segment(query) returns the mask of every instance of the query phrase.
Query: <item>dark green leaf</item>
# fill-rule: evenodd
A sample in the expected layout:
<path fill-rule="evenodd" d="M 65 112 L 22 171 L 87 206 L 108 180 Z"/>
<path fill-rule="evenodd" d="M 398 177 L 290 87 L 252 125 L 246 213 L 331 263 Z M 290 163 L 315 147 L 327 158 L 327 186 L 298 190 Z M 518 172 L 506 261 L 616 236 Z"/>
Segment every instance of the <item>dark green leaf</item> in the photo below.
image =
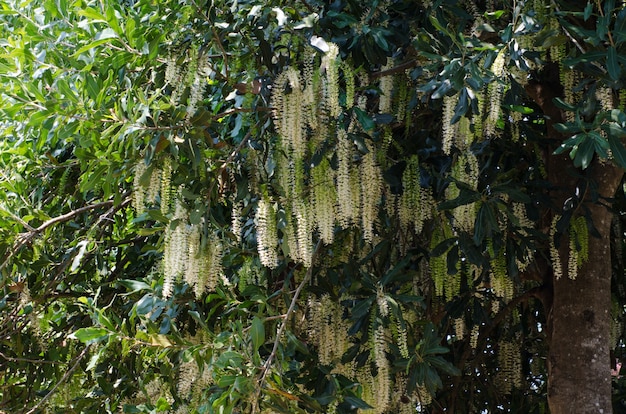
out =
<path fill-rule="evenodd" d="M 608 135 L 608 140 L 611 151 L 616 162 L 622 168 L 626 169 L 626 149 L 623 144 L 621 140 L 617 137 L 613 135 Z"/>
<path fill-rule="evenodd" d="M 595 148 L 593 142 L 594 141 L 587 136 L 578 146 L 576 152 L 572 151 L 570 154 L 570 158 L 574 153 L 573 157 L 574 165 L 583 169 L 586 169 L 589 165 L 595 153 Z"/>
<path fill-rule="evenodd" d="M 587 21 L 591 15 L 592 12 L 594 7 L 592 3 L 590 2 L 588 2 L 584 10 L 584 21 Z"/>
<path fill-rule="evenodd" d="M 350 404 L 352 410 L 353 409 L 370 409 L 374 408 L 361 399 L 353 396 L 344 396 L 344 401 L 349 404 Z"/>
<path fill-rule="evenodd" d="M 611 79 L 615 81 L 619 80 L 621 73 L 621 68 L 618 61 L 617 55 L 617 51 L 615 46 L 609 46 L 607 54 L 607 70 Z"/>
<path fill-rule="evenodd" d="M 440 256 L 445 253 L 457 242 L 457 238 L 450 238 L 441 242 L 431 250 L 430 255 L 432 257 L 436 257 Z"/>
<path fill-rule="evenodd" d="M 361 109 L 355 106 L 354 111 L 358 120 L 362 127 L 364 131 L 370 131 L 374 129 L 375 127 L 375 123 L 373 119 L 364 111 Z"/>
<path fill-rule="evenodd" d="M 255 316 L 252 321 L 251 326 L 250 333 L 254 349 L 257 350 L 262 346 L 265 341 L 265 329 L 263 321 L 257 316 Z"/>

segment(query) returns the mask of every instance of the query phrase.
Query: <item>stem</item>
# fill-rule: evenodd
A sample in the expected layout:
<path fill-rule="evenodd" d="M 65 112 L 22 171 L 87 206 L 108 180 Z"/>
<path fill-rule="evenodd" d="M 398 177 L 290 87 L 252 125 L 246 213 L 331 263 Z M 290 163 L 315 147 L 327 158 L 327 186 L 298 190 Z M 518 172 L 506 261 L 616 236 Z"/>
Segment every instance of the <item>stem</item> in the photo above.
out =
<path fill-rule="evenodd" d="M 252 410 L 252 414 L 256 414 L 257 410 L 259 398 L 263 384 L 275 358 L 277 353 L 281 338 L 287 326 L 290 317 L 293 313 L 295 309 L 297 301 L 304 286 L 308 283 L 312 276 L 313 270 L 313 265 L 307 269 L 307 271 L 304 278 L 295 291 L 289 307 L 277 332 L 272 351 L 263 365 L 261 369 L 261 372 L 258 384 L 254 394 L 254 398 L 251 400 L 253 405 Z M 313 263 L 321 247 L 322 242 L 320 239 L 314 249 L 312 261 Z"/>
<path fill-rule="evenodd" d="M 11 259 L 20 249 L 22 247 L 51 226 L 68 221 L 85 212 L 105 207 L 110 207 L 114 205 L 114 201 L 112 200 L 85 206 L 48 220 L 38 227 L 33 229 L 26 233 L 20 235 L 15 244 L 8 254 L 4 261 L 0 266 L 0 271 L 6 267 Z M 129 200 L 123 200 L 122 204 L 127 203 Z M 6 282 L 2 282 L 0 285 L 2 285 Z"/>
<path fill-rule="evenodd" d="M 69 379 L 72 374 L 76 369 L 81 361 L 85 356 L 91 345 L 87 345 L 81 352 L 75 361 L 74 365 L 69 369 L 66 372 L 63 376 L 42 399 L 29 410 L 24 414 L 32 414 L 36 412 L 40 406 L 44 404 L 55 392 L 59 386 L 60 386 Z"/>

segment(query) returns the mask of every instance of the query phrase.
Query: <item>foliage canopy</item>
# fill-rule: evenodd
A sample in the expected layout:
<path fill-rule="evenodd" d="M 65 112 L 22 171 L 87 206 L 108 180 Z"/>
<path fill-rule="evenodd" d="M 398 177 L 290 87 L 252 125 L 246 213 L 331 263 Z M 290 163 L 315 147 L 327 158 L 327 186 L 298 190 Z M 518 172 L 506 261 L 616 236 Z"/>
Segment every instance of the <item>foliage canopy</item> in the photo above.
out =
<path fill-rule="evenodd" d="M 547 294 L 552 278 L 575 279 L 589 258 L 589 244 L 601 235 L 589 205 L 612 204 L 593 174 L 604 165 L 626 167 L 625 128 L 626 11 L 621 2 L 467 1 L 221 1 L 37 1 L 0 1 L 0 135 L 0 250 L 2 254 L 0 289 L 0 410 L 15 412 L 160 412 L 183 413 L 416 412 L 546 412 Z M 625 298 L 619 239 L 616 246 L 611 346 L 619 356 Z M 564 154 L 571 160 L 565 173 L 574 185 L 565 189 L 549 179 L 549 160 Z M 616 379 L 616 405 L 623 397 Z M 614 207 L 624 204 L 621 192 Z"/>

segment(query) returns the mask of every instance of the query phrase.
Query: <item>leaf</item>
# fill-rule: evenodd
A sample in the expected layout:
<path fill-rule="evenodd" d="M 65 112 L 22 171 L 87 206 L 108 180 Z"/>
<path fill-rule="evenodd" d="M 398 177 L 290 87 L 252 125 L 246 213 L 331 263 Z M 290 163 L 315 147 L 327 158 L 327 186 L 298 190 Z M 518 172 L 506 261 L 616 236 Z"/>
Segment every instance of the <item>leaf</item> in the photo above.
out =
<path fill-rule="evenodd" d="M 102 44 L 109 43 L 111 39 L 118 37 L 113 29 L 108 28 L 96 34 L 94 41 L 78 49 L 71 57 L 77 57 L 85 52 L 90 50 Z"/>
<path fill-rule="evenodd" d="M 368 314 L 370 307 L 371 307 L 375 297 L 371 297 L 360 301 L 357 305 L 352 308 L 351 314 L 351 318 L 354 319 L 358 319 Z"/>
<path fill-rule="evenodd" d="M 255 316 L 252 321 L 251 326 L 251 330 L 250 332 L 254 349 L 257 350 L 262 346 L 265 341 L 265 330 L 263 321 L 257 316 Z"/>
<path fill-rule="evenodd" d="M 357 117 L 357 119 L 365 131 L 370 131 L 374 129 L 375 127 L 375 123 L 373 119 L 364 111 L 358 107 L 354 107 L 354 111 Z"/>
<path fill-rule="evenodd" d="M 590 17 L 592 13 L 593 9 L 593 4 L 590 2 L 588 2 L 584 10 L 584 21 L 587 21 Z"/>
<path fill-rule="evenodd" d="M 433 98 L 431 99 L 439 99 L 446 95 L 448 91 L 452 88 L 452 84 L 449 79 L 445 79 L 433 93 L 431 97 Z"/>
<path fill-rule="evenodd" d="M 441 242 L 431 250 L 430 255 L 432 257 L 436 257 L 440 256 L 445 253 L 457 242 L 457 238 L 450 238 Z"/>
<path fill-rule="evenodd" d="M 608 48 L 607 59 L 607 70 L 611 79 L 615 81 L 619 80 L 621 73 L 621 68 L 618 61 L 617 51 L 614 45 Z"/>
<path fill-rule="evenodd" d="M 412 261 L 412 257 L 408 254 L 405 258 L 396 263 L 392 270 L 386 273 L 384 277 L 381 279 L 380 284 L 384 286 L 391 282 L 395 281 L 405 275 L 405 272 L 403 272 L 406 268 L 408 264 Z"/>
<path fill-rule="evenodd" d="M 460 206 L 470 204 L 479 201 L 481 198 L 481 193 L 480 193 L 462 185 L 462 183 L 455 183 L 453 184 L 460 188 L 459 195 L 455 198 L 451 200 L 447 200 L 439 204 L 438 207 L 439 210 L 451 210 Z"/>
<path fill-rule="evenodd" d="M 172 344 L 169 340 L 166 335 L 162 334 L 153 334 L 149 336 L 149 340 L 151 344 L 151 345 L 164 348 L 168 348 L 172 346 Z"/>
<path fill-rule="evenodd" d="M 569 111 L 575 111 L 575 106 L 570 104 L 566 102 L 562 99 L 557 97 L 553 99 L 553 103 L 559 108 L 562 109 Z M 558 124 L 561 125 L 563 124 Z"/>
<path fill-rule="evenodd" d="M 104 328 L 89 327 L 87 328 L 81 328 L 74 332 L 71 336 L 72 337 L 84 343 L 88 343 L 108 337 L 111 332 Z"/>
<path fill-rule="evenodd" d="M 621 43 L 626 41 L 626 9 L 622 8 L 617 15 L 616 20 L 614 26 L 613 33 L 616 43 Z"/>
<path fill-rule="evenodd" d="M 100 13 L 95 9 L 90 7 L 89 7 L 82 9 L 78 10 L 77 14 L 81 16 L 86 17 L 94 22 L 106 22 L 106 18 Z"/>
<path fill-rule="evenodd" d="M 570 153 L 570 157 L 574 156 L 573 157 L 574 165 L 583 169 L 586 169 L 589 165 L 595 153 L 594 147 L 593 140 L 588 137 L 584 137 L 586 138 L 578 145 L 577 150 L 575 147 L 575 155 L 574 150 Z"/>
<path fill-rule="evenodd" d="M 620 139 L 613 135 L 608 134 L 608 138 L 609 146 L 611 150 L 613 156 L 618 165 L 626 170 L 626 149 Z"/>
<path fill-rule="evenodd" d="M 124 280 L 119 280 L 116 282 L 123 286 L 129 290 L 129 293 L 134 293 L 143 290 L 151 290 L 151 286 L 143 281 L 136 280 L 122 279 Z"/>
<path fill-rule="evenodd" d="M 366 402 L 359 398 L 352 396 L 344 396 L 344 401 L 349 404 L 351 405 L 351 409 L 372 409 L 374 408 L 366 403 Z"/>
<path fill-rule="evenodd" d="M 88 243 L 89 242 L 85 240 L 81 240 L 77 245 L 78 249 L 78 251 L 74 257 L 74 258 L 70 267 L 70 273 L 72 273 L 76 271 L 79 267 L 83 257 L 84 257 Z"/>
<path fill-rule="evenodd" d="M 310 39 L 310 45 L 324 53 L 329 52 L 330 48 L 327 42 L 321 37 L 313 35 Z"/>

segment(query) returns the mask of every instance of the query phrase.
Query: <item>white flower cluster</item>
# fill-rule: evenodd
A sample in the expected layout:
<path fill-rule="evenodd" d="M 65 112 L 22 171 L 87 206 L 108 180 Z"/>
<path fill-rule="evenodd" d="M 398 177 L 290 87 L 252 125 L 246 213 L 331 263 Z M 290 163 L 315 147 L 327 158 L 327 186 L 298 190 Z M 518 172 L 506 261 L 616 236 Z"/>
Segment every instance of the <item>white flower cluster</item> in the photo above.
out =
<path fill-rule="evenodd" d="M 455 140 L 456 128 L 456 124 L 452 124 L 451 122 L 454 116 L 454 109 L 458 98 L 456 96 L 444 96 L 443 101 L 442 126 L 442 149 L 444 153 L 449 155 Z"/>
<path fill-rule="evenodd" d="M 550 256 L 552 263 L 552 267 L 556 280 L 563 276 L 563 271 L 560 254 L 555 244 L 556 226 L 559 216 L 554 216 L 551 224 L 549 238 L 550 252 Z"/>
<path fill-rule="evenodd" d="M 353 157 L 352 143 L 348 138 L 348 133 L 343 129 L 338 129 L 337 148 L 338 167 L 336 180 L 338 205 L 337 211 L 339 224 L 343 227 L 347 227 L 353 222 L 355 215 L 352 188 L 351 168 Z"/>
<path fill-rule="evenodd" d="M 174 283 L 182 276 L 187 284 L 192 287 L 198 298 L 207 290 L 214 290 L 222 276 L 222 244 L 217 240 L 208 236 L 206 243 L 202 243 L 201 226 L 188 223 L 188 212 L 179 199 L 176 204 L 174 216 L 170 225 L 166 230 L 164 247 L 163 264 L 164 281 L 162 294 L 165 298 L 172 296 Z"/>
<path fill-rule="evenodd" d="M 487 91 L 488 106 L 487 115 L 484 128 L 484 132 L 487 137 L 498 137 L 500 133 L 497 126 L 501 116 L 501 106 L 504 89 L 503 85 L 500 83 L 500 79 L 505 75 L 505 60 L 506 48 L 502 48 L 492 64 L 491 70 L 495 78 L 488 86 Z"/>
<path fill-rule="evenodd" d="M 488 241 L 488 251 L 491 258 L 490 263 L 490 285 L 494 295 L 502 299 L 506 303 L 513 299 L 515 292 L 515 286 L 512 280 L 508 275 L 506 257 L 503 246 L 496 254 L 493 247 L 493 241 Z M 496 305 L 494 312 L 499 308 Z"/>
<path fill-rule="evenodd" d="M 336 188 L 334 182 L 334 174 L 328 159 L 324 158 L 320 163 L 311 170 L 312 186 L 311 190 L 312 194 L 312 205 L 311 210 L 313 213 L 315 224 L 319 232 L 321 238 L 325 244 L 331 244 L 334 239 L 334 233 L 335 221 L 337 214 L 337 209 L 338 201 Z"/>
<path fill-rule="evenodd" d="M 453 323 L 455 334 L 455 339 L 458 340 L 463 340 L 467 331 L 464 319 L 461 317 L 453 319 Z"/>
<path fill-rule="evenodd" d="M 271 101 L 271 105 L 274 112 L 275 126 L 281 137 L 284 145 L 287 151 L 293 152 L 296 159 L 301 159 L 306 152 L 306 139 L 305 132 L 306 120 L 304 108 L 304 104 L 305 100 L 303 96 L 302 83 L 298 71 L 293 68 L 288 68 L 276 78 Z M 287 85 L 289 89 L 289 93 L 284 92 Z"/>
<path fill-rule="evenodd" d="M 501 392 L 508 394 L 512 392 L 513 388 L 521 388 L 522 384 L 522 373 L 521 356 L 519 344 L 512 341 L 501 340 L 503 341 L 498 342 L 498 353 L 497 357 L 498 361 L 499 369 L 495 379 L 496 384 Z"/>
<path fill-rule="evenodd" d="M 392 97 L 394 82 L 393 76 L 382 76 L 379 82 L 380 95 L 379 100 L 379 113 L 392 113 Z M 380 71 L 384 71 L 393 68 L 393 59 L 388 57 L 387 64 L 382 67 Z"/>
<path fill-rule="evenodd" d="M 170 99 L 173 105 L 186 104 L 186 113 L 189 120 L 197 111 L 198 105 L 204 98 L 205 91 L 208 84 L 207 78 L 211 76 L 213 72 L 206 56 L 194 49 L 188 49 L 188 56 L 180 56 L 172 53 L 167 59 L 165 73 L 165 81 L 171 88 L 171 92 Z M 187 87 L 189 88 L 188 98 L 186 102 L 181 102 L 184 92 Z"/>
<path fill-rule="evenodd" d="M 385 328 L 380 325 L 374 330 L 372 349 L 374 362 L 378 371 L 374 379 L 374 395 L 376 395 L 376 402 L 374 406 L 375 412 L 379 414 L 385 413 L 389 406 L 391 398 L 391 369 L 389 361 L 386 354 L 388 349 L 386 337 L 387 336 Z"/>
<path fill-rule="evenodd" d="M 256 217 L 257 235 L 257 241 L 259 257 L 262 264 L 267 267 L 272 268 L 276 267 L 278 263 L 278 253 L 277 248 L 278 242 L 276 214 L 272 205 L 268 198 L 264 197 L 259 200 Z"/>
<path fill-rule="evenodd" d="M 341 108 L 339 102 L 339 70 L 340 62 L 338 58 L 339 53 L 339 49 L 337 45 L 330 42 L 328 51 L 322 59 L 322 67 L 325 68 L 327 81 L 326 85 L 327 97 L 327 103 L 331 117 L 336 118 L 341 114 Z"/>
<path fill-rule="evenodd" d="M 165 214 L 169 212 L 170 204 L 172 164 L 170 157 L 164 157 L 160 167 L 156 165 L 149 166 L 142 160 L 136 163 L 134 169 L 133 192 L 133 207 L 139 216 L 145 211 L 146 204 L 156 203 L 160 195 L 160 205 L 161 211 Z"/>
<path fill-rule="evenodd" d="M 378 211 L 381 193 L 383 187 L 382 174 L 375 157 L 375 150 L 367 143 L 368 149 L 368 153 L 363 155 L 360 166 L 361 200 L 361 227 L 364 239 L 369 243 L 373 243 L 375 225 L 378 220 Z"/>
<path fill-rule="evenodd" d="M 338 366 L 342 365 L 341 358 L 350 346 L 348 335 L 348 331 L 350 328 L 348 321 L 342 318 L 343 313 L 343 309 L 339 303 L 331 298 L 327 293 L 320 298 L 309 297 L 307 309 L 308 315 L 308 335 L 311 342 L 318 348 L 319 360 L 322 365 L 330 365 L 334 364 Z"/>

